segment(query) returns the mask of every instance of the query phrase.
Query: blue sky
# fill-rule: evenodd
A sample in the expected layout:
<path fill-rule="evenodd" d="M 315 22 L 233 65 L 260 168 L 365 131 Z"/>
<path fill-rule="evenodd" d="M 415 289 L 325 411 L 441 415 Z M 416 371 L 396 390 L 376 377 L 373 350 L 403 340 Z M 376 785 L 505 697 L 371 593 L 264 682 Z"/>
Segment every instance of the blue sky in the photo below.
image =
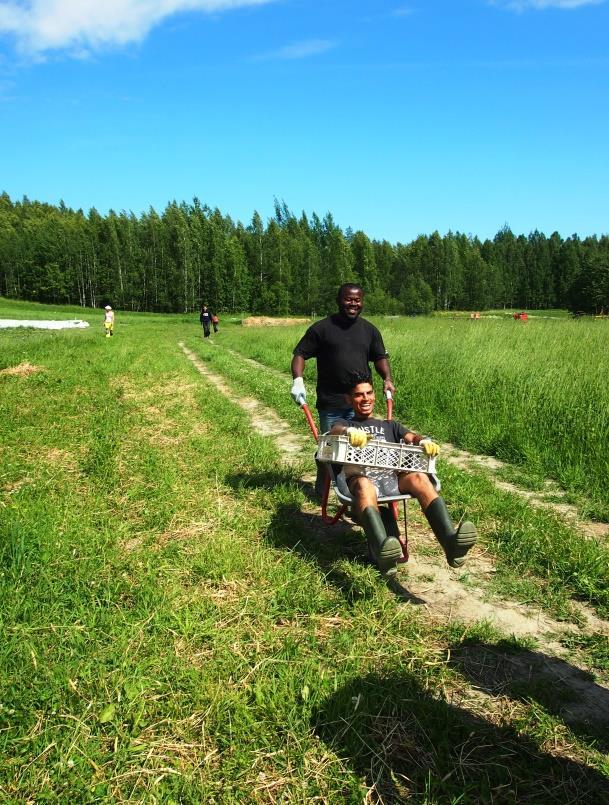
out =
<path fill-rule="evenodd" d="M 169 200 L 200 200 L 248 224 L 255 209 L 265 218 L 272 213 L 274 196 L 285 201 L 293 213 L 331 212 L 340 226 L 365 230 L 371 237 L 407 242 L 422 233 L 458 231 L 491 238 L 506 222 L 516 233 L 604 234 L 609 232 L 609 0 L 182 0 L 0 0 L 0 191 L 73 207 L 142 211 L 151 205 L 161 211 Z"/>

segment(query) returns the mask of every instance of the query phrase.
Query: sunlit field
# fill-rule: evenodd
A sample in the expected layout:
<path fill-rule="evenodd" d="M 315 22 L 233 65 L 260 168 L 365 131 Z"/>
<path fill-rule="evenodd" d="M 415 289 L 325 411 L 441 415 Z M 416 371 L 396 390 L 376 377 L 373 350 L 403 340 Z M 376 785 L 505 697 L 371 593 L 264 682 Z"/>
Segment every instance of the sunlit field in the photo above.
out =
<path fill-rule="evenodd" d="M 384 336 L 390 354 L 397 391 L 395 403 L 396 417 L 414 428 L 470 450 L 496 456 L 526 468 L 532 474 L 556 479 L 566 490 L 576 492 L 588 499 L 589 511 L 599 517 L 609 519 L 609 453 L 604 447 L 609 441 L 609 320 L 532 318 L 526 323 L 500 316 L 472 321 L 468 318 L 431 317 L 374 319 Z M 301 327 L 259 328 L 250 337 L 237 328 L 227 332 L 225 342 L 270 366 L 288 371 L 291 351 L 305 328 Z M 313 364 L 305 375 L 313 392 L 315 372 Z"/>
<path fill-rule="evenodd" d="M 485 689 L 475 670 L 497 656 L 543 664 L 548 657 L 531 641 L 500 633 L 487 623 L 440 622 L 395 593 L 368 562 L 359 530 L 347 535 L 323 530 L 300 477 L 314 468 L 312 451 L 288 468 L 273 440 L 256 433 L 245 410 L 225 396 L 186 359 L 177 342 L 184 341 L 233 391 L 264 402 L 304 435 L 307 425 L 289 396 L 288 367 L 292 348 L 303 328 L 249 329 L 222 319 L 218 336 L 204 340 L 196 317 L 117 313 L 115 337 L 104 338 L 101 312 L 0 301 L 1 318 L 86 318 L 92 327 L 77 331 L 0 330 L 0 802 L 310 803 L 607 802 L 609 775 L 607 732 L 591 723 L 566 718 L 561 707 L 573 691 L 552 689 L 537 677 Z M 541 472 L 552 453 L 541 444 L 552 436 L 558 446 L 561 419 L 569 410 L 556 385 L 570 380 L 562 352 L 580 360 L 591 393 L 603 398 L 594 378 L 605 323 L 480 321 L 379 320 L 391 353 L 398 387 L 397 417 L 429 433 L 529 465 Z M 551 512 L 535 510 L 485 479 L 443 464 L 442 480 L 456 517 L 467 511 L 480 527 L 480 550 L 496 562 L 492 582 L 574 624 L 573 598 L 586 602 L 600 617 L 609 614 L 608 553 L 603 543 L 584 539 Z M 609 642 L 601 633 L 574 638 L 568 650 L 600 683 L 609 680 Z M 568 483 L 593 466 L 599 508 L 602 435 L 595 445 L 583 426 L 578 431 L 580 466 Z M 590 404 L 581 411 L 589 430 L 594 413 Z M 570 445 L 564 444 L 561 461 L 568 470 Z M 246 354 L 265 364 L 263 370 L 242 359 Z M 598 410 L 595 434 L 607 424 Z M 592 399 L 581 390 L 573 405 Z"/>

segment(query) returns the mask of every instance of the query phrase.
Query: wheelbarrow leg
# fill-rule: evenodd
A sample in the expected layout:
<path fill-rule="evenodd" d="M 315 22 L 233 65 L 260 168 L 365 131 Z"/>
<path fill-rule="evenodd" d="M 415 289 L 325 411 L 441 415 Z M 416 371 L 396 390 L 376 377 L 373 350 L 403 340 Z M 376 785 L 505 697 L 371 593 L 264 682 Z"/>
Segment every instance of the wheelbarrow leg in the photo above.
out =
<path fill-rule="evenodd" d="M 327 511 L 328 500 L 330 492 L 331 482 L 329 474 L 326 471 L 326 476 L 324 481 L 324 485 L 321 502 L 321 513 L 322 519 L 325 524 L 332 525 L 336 524 L 347 510 L 347 504 L 342 504 L 334 516 L 329 515 Z"/>

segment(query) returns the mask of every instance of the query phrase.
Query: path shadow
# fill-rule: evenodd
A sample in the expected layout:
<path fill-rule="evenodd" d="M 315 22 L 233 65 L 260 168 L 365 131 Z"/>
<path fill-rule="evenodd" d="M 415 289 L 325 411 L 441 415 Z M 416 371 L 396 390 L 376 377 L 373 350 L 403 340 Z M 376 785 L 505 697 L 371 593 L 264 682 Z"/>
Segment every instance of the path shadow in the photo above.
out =
<path fill-rule="evenodd" d="M 313 713 L 312 726 L 318 736 L 369 789 L 365 801 L 375 803 L 483 803 L 539 803 L 544 805 L 572 803 L 609 804 L 609 779 L 597 770 L 569 758 L 550 755 L 510 727 L 499 726 L 462 708 L 434 697 L 411 673 L 405 671 L 386 674 L 373 673 L 353 680 L 329 696 Z M 353 784 L 342 801 L 364 801 L 363 793 Z"/>
<path fill-rule="evenodd" d="M 285 503 L 278 506 L 264 536 L 275 546 L 288 549 L 299 554 L 308 560 L 313 560 L 320 568 L 330 583 L 340 590 L 348 600 L 353 601 L 370 596 L 373 590 L 361 580 L 351 575 L 337 564 L 337 560 L 343 558 L 359 565 L 370 565 L 366 543 L 361 529 L 345 519 L 332 526 L 324 523 L 320 513 L 305 513 L 295 504 Z M 271 491 L 281 485 L 294 484 L 304 490 L 306 486 L 313 493 L 313 485 L 303 481 L 286 471 L 281 470 L 254 474 L 230 474 L 225 480 L 235 490 L 257 488 Z M 419 605 L 427 603 L 409 591 L 400 579 L 397 575 L 386 580 L 387 586 L 401 601 Z"/>
<path fill-rule="evenodd" d="M 535 701 L 549 714 L 559 717 L 575 734 L 596 745 L 600 751 L 609 752 L 609 690 L 596 683 L 593 675 L 574 666 L 562 659 L 533 650 L 521 648 L 507 640 L 490 643 L 472 639 L 451 647 L 449 663 L 455 667 L 479 689 L 494 696 L 502 696 L 521 701 Z"/>

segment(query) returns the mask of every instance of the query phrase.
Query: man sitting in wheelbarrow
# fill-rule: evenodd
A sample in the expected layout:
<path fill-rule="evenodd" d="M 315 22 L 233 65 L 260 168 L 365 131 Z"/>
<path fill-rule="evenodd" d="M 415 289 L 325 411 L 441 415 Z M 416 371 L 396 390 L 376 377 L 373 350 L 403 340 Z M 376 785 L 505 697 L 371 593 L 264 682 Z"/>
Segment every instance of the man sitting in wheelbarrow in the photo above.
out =
<path fill-rule="evenodd" d="M 440 497 L 426 473 L 389 470 L 345 464 L 342 469 L 353 500 L 352 511 L 355 519 L 364 528 L 371 556 L 383 574 L 396 573 L 396 562 L 402 557 L 402 547 L 396 536 L 386 533 L 377 502 L 378 497 L 409 495 L 417 499 L 427 520 L 444 551 L 449 566 L 457 568 L 462 566 L 470 549 L 476 543 L 477 533 L 474 524 L 468 521 L 462 522 L 457 529 L 451 520 L 444 499 Z M 428 456 L 437 456 L 440 447 L 429 438 L 425 438 L 394 421 L 374 418 L 375 395 L 370 374 L 355 376 L 352 387 L 346 396 L 355 414 L 352 420 L 338 420 L 329 432 L 334 435 L 346 434 L 352 447 L 363 447 L 371 440 L 420 445 Z"/>

